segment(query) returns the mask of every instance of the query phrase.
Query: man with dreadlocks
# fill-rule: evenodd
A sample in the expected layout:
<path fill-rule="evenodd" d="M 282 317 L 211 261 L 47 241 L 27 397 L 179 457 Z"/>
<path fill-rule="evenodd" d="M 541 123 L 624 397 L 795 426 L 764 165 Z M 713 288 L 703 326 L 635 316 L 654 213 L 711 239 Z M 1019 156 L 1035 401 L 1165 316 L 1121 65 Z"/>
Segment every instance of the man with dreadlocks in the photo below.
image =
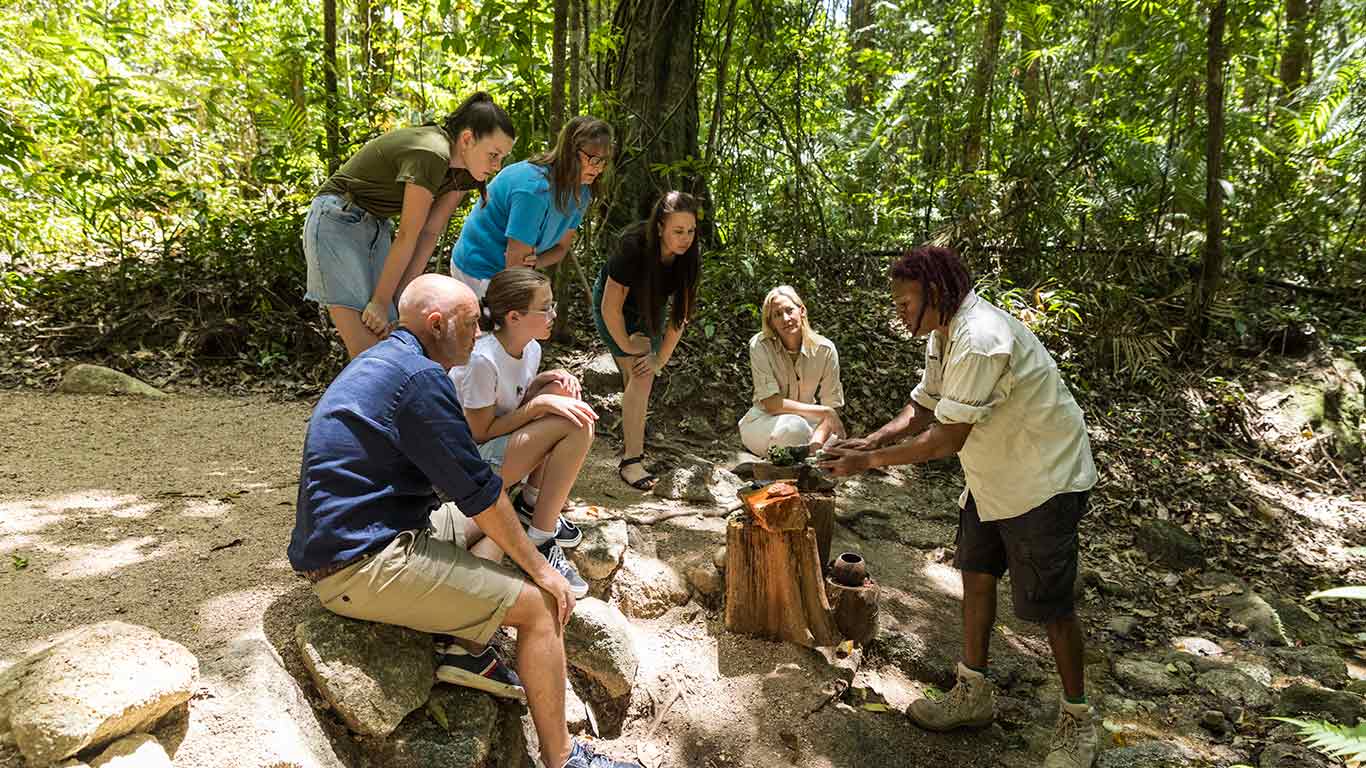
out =
<path fill-rule="evenodd" d="M 993 693 L 986 676 L 989 638 L 996 614 L 997 581 L 1007 570 L 1011 573 L 1014 610 L 1021 619 L 1043 624 L 1062 680 L 1063 698 L 1046 768 L 1090 768 L 1096 753 L 1096 736 L 1084 690 L 1082 633 L 1073 603 L 1078 564 L 1078 525 L 1096 476 L 1082 412 L 1061 379 L 1054 360 L 1031 331 L 1016 318 L 976 296 L 968 272 L 952 249 L 925 246 L 913 249 L 891 266 L 892 297 L 899 317 L 914 336 L 928 336 L 926 371 L 901 414 L 868 436 L 832 445 L 822 466 L 840 476 L 879 466 L 911 464 L 959 455 L 966 481 L 960 504 L 955 565 L 962 573 L 964 646 L 955 686 L 942 700 L 916 699 L 907 710 L 912 722 L 935 731 L 988 724 L 993 718 Z"/>

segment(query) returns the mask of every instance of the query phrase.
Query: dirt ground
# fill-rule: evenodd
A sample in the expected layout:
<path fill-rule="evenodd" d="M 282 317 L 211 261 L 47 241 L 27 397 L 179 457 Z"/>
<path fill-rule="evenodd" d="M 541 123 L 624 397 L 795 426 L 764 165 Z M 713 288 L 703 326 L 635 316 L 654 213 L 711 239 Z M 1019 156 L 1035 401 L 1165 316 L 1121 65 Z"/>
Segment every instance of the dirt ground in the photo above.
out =
<path fill-rule="evenodd" d="M 264 634 L 294 669 L 293 626 L 313 595 L 293 574 L 284 554 L 293 519 L 300 448 L 311 403 L 181 394 L 159 401 L 0 391 L 0 567 L 0 670 L 71 628 L 112 618 L 148 626 L 208 659 L 240 636 Z M 648 766 L 1022 766 L 1039 764 L 1052 720 L 1023 725 L 1007 733 L 998 726 L 974 733 L 929 734 L 910 726 L 900 712 L 922 689 L 892 664 L 866 664 L 855 684 L 877 691 L 890 707 L 885 713 L 835 704 L 819 709 L 837 673 L 814 651 L 727 634 L 718 611 L 692 601 L 657 619 L 632 622 L 642 656 L 634 694 L 641 716 L 627 722 L 620 737 L 602 742 L 602 750 L 620 757 L 641 757 Z M 927 659 L 949 673 L 959 648 L 957 575 L 945 561 L 944 547 L 952 544 L 957 480 L 947 471 L 860 478 L 843 486 L 842 511 L 875 510 L 853 526 L 837 525 L 834 551 L 860 550 L 882 586 L 882 626 L 919 640 Z M 692 515 L 632 529 L 632 547 L 681 566 L 708 561 L 723 538 L 723 520 Z M 600 437 L 575 493 L 578 501 L 614 510 L 676 504 L 636 493 L 616 479 L 613 441 Z M 1042 669 L 1050 681 L 1038 690 L 1039 700 L 1057 701 L 1052 662 L 1039 629 L 1015 622 L 1003 591 L 994 662 Z M 720 440 L 689 448 L 719 459 L 739 448 Z M 1104 652 L 1091 649 L 1087 671 L 1104 678 Z M 176 754 L 176 766 L 195 766 L 194 755 Z"/>

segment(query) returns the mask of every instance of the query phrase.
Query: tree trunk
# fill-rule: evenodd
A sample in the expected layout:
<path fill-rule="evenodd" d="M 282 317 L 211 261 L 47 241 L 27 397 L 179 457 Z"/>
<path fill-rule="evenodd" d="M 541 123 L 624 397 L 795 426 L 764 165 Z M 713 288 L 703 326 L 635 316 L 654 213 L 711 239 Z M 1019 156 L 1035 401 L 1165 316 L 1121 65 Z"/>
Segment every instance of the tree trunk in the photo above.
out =
<path fill-rule="evenodd" d="M 567 48 L 569 88 L 568 97 L 568 114 L 577 115 L 580 111 L 582 63 L 586 51 L 580 47 L 581 30 L 584 26 L 583 7 L 579 0 L 568 0 L 570 6 Z"/>
<path fill-rule="evenodd" d="M 854 109 L 864 106 L 868 93 L 875 90 L 875 78 L 860 61 L 862 52 L 873 47 L 871 24 L 873 19 L 872 0 L 851 0 L 848 15 L 849 57 L 847 63 L 846 101 L 849 108 Z"/>
<path fill-rule="evenodd" d="M 1227 0 L 1212 0 L 1208 27 L 1206 107 L 1208 122 L 1206 145 L 1206 227 L 1203 260 L 1200 277 L 1194 288 L 1189 314 L 1187 349 L 1192 348 L 1208 334 L 1210 311 L 1221 285 L 1224 262 L 1224 249 L 1222 236 L 1223 218 L 1222 158 L 1224 134 L 1224 67 L 1226 55 L 1224 37 Z"/>
<path fill-rule="evenodd" d="M 569 0 L 554 0 L 554 14 L 552 38 L 552 45 L 550 115 L 550 134 L 556 137 L 565 121 L 566 57 L 565 52 L 568 21 Z"/>
<path fill-rule="evenodd" d="M 999 58 L 1000 43 L 1005 19 L 1005 0 L 991 0 L 985 20 L 981 45 L 974 70 L 972 90 L 967 117 L 968 123 L 963 144 L 962 169 L 964 173 L 971 173 L 976 170 L 981 160 L 983 134 L 987 119 L 987 101 Z"/>
<path fill-rule="evenodd" d="M 325 128 L 329 174 L 335 171 L 340 165 L 340 142 L 338 92 L 336 54 L 336 0 L 323 0 L 324 22 L 324 52 Z"/>
<path fill-rule="evenodd" d="M 1282 85 L 1281 100 L 1284 104 L 1303 83 L 1302 78 L 1309 52 L 1307 43 L 1310 17 L 1308 0 L 1286 0 L 1285 5 L 1286 29 L 1286 40 L 1280 63 L 1279 77 Z"/>
<path fill-rule="evenodd" d="M 615 227 L 646 216 L 657 196 L 674 188 L 706 198 L 706 182 L 699 170 L 699 121 L 696 32 L 703 9 L 702 0 L 618 0 L 614 22 L 624 33 L 623 43 L 608 73 L 624 110 L 617 162 L 618 189 L 608 216 Z"/>

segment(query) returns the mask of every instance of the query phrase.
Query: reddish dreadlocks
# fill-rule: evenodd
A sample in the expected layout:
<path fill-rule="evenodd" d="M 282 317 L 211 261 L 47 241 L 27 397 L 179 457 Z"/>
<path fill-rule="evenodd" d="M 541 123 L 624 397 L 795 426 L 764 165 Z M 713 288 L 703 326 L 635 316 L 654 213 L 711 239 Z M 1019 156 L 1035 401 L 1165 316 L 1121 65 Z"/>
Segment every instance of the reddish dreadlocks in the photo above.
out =
<path fill-rule="evenodd" d="M 927 309 L 932 306 L 940 313 L 941 318 L 948 318 L 955 312 L 972 285 L 971 276 L 959 257 L 952 248 L 933 246 L 921 246 L 912 249 L 893 263 L 889 271 L 890 279 L 916 282 L 920 284 L 923 298 L 912 335 L 918 335 Z"/>

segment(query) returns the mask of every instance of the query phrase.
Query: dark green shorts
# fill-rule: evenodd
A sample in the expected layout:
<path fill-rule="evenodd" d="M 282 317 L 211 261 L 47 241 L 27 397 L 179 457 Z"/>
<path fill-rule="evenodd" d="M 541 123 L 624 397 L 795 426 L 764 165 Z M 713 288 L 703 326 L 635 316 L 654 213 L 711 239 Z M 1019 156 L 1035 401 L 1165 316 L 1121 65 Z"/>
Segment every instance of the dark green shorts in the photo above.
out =
<path fill-rule="evenodd" d="M 592 313 L 596 329 L 599 336 L 614 357 L 631 357 L 636 356 L 624 352 L 614 340 L 603 319 L 601 308 L 607 277 L 605 268 L 600 271 L 594 287 L 592 299 Z M 633 304 L 623 305 L 623 318 L 628 336 L 645 331 L 640 315 Z M 663 335 L 662 330 L 658 335 L 651 337 L 652 350 L 658 351 L 662 342 Z M 657 327 L 664 328 L 666 319 L 666 307 L 662 307 Z"/>
<path fill-rule="evenodd" d="M 1013 603 L 1016 615 L 1022 620 L 1043 623 L 1072 616 L 1075 612 L 1074 592 L 1078 569 L 1078 525 L 1087 508 L 1089 491 L 1057 494 L 1027 513 L 1010 519 L 984 522 L 979 519 L 974 498 L 969 494 L 965 508 L 961 508 L 956 539 L 955 567 L 962 571 L 988 573 L 999 578 L 1008 570 L 1011 574 Z"/>

